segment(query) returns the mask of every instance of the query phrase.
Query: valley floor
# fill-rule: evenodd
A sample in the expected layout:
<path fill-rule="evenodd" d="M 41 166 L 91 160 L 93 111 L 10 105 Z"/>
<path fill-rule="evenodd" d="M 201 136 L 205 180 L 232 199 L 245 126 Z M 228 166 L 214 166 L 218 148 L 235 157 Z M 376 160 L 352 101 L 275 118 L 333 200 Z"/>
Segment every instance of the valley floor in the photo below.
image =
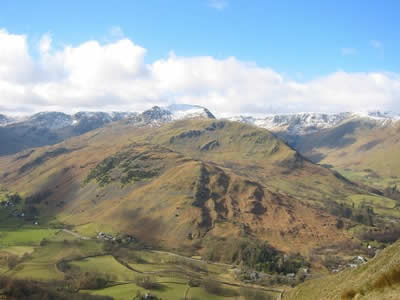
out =
<path fill-rule="evenodd" d="M 88 238 L 66 229 L 53 230 L 42 228 L 25 228 L 17 231 L 2 231 L 0 238 L 0 273 L 4 276 L 19 279 L 30 279 L 48 282 L 55 280 L 67 282 L 76 292 L 94 295 L 108 296 L 118 300 L 131 300 L 139 293 L 150 293 L 162 299 L 170 300 L 183 299 L 209 299 L 213 300 L 234 299 L 280 299 L 281 290 L 245 284 L 234 278 L 237 267 L 224 264 L 206 262 L 196 258 L 189 258 L 168 252 L 151 250 L 119 249 L 106 249 L 104 241 Z M 107 281 L 103 284 L 93 285 L 87 282 L 89 280 L 99 282 L 101 278 Z M 148 279 L 148 285 L 142 283 Z M 9 263 L 13 258 L 15 263 Z"/>

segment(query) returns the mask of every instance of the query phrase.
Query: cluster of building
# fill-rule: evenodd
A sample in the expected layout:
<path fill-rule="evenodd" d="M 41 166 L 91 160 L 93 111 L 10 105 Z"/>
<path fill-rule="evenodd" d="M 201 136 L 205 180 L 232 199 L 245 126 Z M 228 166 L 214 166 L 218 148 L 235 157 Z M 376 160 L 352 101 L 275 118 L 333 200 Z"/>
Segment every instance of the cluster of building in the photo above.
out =
<path fill-rule="evenodd" d="M 103 240 L 106 241 L 113 241 L 126 244 L 131 242 L 135 242 L 137 240 L 132 236 L 128 235 L 118 236 L 113 236 L 112 234 L 103 232 L 99 232 L 97 235 L 97 239 Z"/>
<path fill-rule="evenodd" d="M 349 262 L 347 264 L 341 265 L 337 268 L 331 271 L 335 273 L 340 272 L 347 268 L 357 268 L 358 266 L 363 264 L 367 262 L 368 260 L 364 257 L 360 255 L 355 257 Z"/>

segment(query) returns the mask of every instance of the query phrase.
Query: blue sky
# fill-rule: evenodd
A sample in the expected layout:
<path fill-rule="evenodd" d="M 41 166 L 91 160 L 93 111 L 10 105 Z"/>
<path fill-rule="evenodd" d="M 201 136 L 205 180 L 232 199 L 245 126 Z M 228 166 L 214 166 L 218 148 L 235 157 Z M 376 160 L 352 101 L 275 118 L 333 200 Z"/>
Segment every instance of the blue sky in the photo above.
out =
<path fill-rule="evenodd" d="M 77 47 L 92 39 L 103 45 L 126 39 L 146 50 L 142 62 L 149 66 L 160 60 L 166 60 L 172 50 L 178 57 L 191 58 L 208 56 L 218 61 L 224 61 L 232 56 L 241 63 L 254 63 L 257 67 L 272 70 L 284 78 L 300 84 L 331 76 L 336 73 L 365 74 L 376 73 L 383 74 L 393 81 L 393 73 L 396 80 L 390 83 L 390 87 L 397 86 L 397 75 L 400 71 L 400 40 L 398 30 L 400 26 L 400 1 L 354 0 L 321 1 L 311 0 L 250 1 L 238 0 L 184 0 L 113 1 L 93 0 L 46 1 L 42 0 L 20 1 L 2 0 L 0 4 L 0 29 L 6 30 L 8 35 L 26 35 L 29 57 L 36 63 L 42 59 L 37 46 L 45 35 L 51 38 L 51 53 L 62 52 L 67 45 Z M 382 101 L 373 106 L 391 109 L 393 105 Z M 261 111 L 281 110 L 266 103 Z M 187 95 L 177 102 L 193 99 L 192 95 Z M 253 105 L 249 112 L 260 109 L 259 105 Z M 332 109 L 326 105 L 312 109 Z M 286 111 L 298 110 L 300 108 L 291 108 Z M 202 97 L 200 102 L 206 102 Z"/>
<path fill-rule="evenodd" d="M 149 50 L 146 59 L 151 61 L 166 55 L 171 49 L 181 56 L 209 55 L 219 58 L 234 56 L 241 60 L 253 61 L 262 66 L 267 66 L 284 73 L 298 77 L 302 75 L 306 78 L 338 70 L 353 71 L 374 71 L 381 70 L 398 72 L 400 68 L 400 40 L 399 36 L 400 20 L 400 1 L 392 0 L 378 1 L 374 0 L 304 1 L 249 1 L 239 0 L 213 1 L 197 0 L 103 1 L 45 1 L 41 0 L 25 1 L 3 0 L 1 4 L 0 21 L 0 28 L 4 27 L 13 32 L 29 34 L 32 40 L 47 32 L 51 33 L 56 44 L 77 44 L 89 39 L 105 39 L 111 27 L 117 26 L 121 28 L 126 36 Z M 378 41 L 381 49 L 374 48 L 373 41 Z"/>

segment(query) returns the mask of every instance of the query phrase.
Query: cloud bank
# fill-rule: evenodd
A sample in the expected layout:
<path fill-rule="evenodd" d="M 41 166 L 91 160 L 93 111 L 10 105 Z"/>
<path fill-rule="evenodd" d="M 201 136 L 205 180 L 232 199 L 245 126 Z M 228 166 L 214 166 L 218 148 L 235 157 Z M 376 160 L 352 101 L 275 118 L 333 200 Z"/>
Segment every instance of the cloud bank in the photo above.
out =
<path fill-rule="evenodd" d="M 205 106 L 218 115 L 265 113 L 284 113 L 306 111 L 335 112 L 341 111 L 388 110 L 400 112 L 400 75 L 382 72 L 364 73 L 337 72 L 306 82 L 300 82 L 287 78 L 273 69 L 260 67 L 254 63 L 241 61 L 233 57 L 218 59 L 209 56 L 193 57 L 180 57 L 173 53 L 150 64 L 145 64 L 146 49 L 124 37 L 105 43 L 93 40 L 74 46 L 66 46 L 58 50 L 52 49 L 52 37 L 47 34 L 42 37 L 38 46 L 39 58 L 32 58 L 26 36 L 13 34 L 4 29 L 0 29 L 0 113 L 29 113 L 47 110 L 57 110 L 71 112 L 82 110 L 103 110 L 141 111 L 156 105 L 167 105 L 175 103 L 185 103 Z"/>

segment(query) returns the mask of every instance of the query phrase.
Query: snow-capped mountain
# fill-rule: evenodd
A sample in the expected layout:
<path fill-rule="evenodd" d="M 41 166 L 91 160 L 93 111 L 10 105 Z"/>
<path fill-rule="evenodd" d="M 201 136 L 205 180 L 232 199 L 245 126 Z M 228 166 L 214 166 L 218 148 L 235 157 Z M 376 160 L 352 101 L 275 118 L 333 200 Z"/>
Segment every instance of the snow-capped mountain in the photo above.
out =
<path fill-rule="evenodd" d="M 206 108 L 200 106 L 183 104 L 175 104 L 165 107 L 160 107 L 156 106 L 141 113 L 133 112 L 79 112 L 72 115 L 60 112 L 41 112 L 20 120 L 11 118 L 0 114 L 0 126 L 22 124 L 26 126 L 34 126 L 40 128 L 45 128 L 51 130 L 58 130 L 70 127 L 81 133 L 101 127 L 111 122 L 127 120 L 132 124 L 143 125 L 151 125 L 155 126 L 165 123 L 183 119 L 204 118 L 214 118 L 216 117 Z M 292 135 L 300 135 L 309 134 L 320 130 L 334 127 L 346 121 L 353 119 L 367 119 L 373 121 L 377 124 L 382 126 L 400 121 L 400 115 L 388 112 L 372 111 L 374 112 L 346 112 L 333 114 L 325 113 L 316 113 L 312 112 L 287 114 L 269 114 L 262 116 L 241 115 L 227 118 L 232 121 L 237 121 L 250 124 L 276 132 L 285 132 Z"/>
<path fill-rule="evenodd" d="M 79 112 L 73 115 L 73 120 L 72 125 L 73 125 L 83 120 L 91 120 L 103 123 L 107 123 L 111 122 L 118 121 L 128 118 L 133 117 L 137 115 L 137 113 L 133 112 Z"/>
<path fill-rule="evenodd" d="M 78 112 L 72 116 L 72 122 L 69 126 L 74 130 L 75 134 L 82 134 L 89 131 L 102 127 L 109 123 L 135 117 L 138 113 L 124 112 Z"/>
<path fill-rule="evenodd" d="M 42 112 L 35 114 L 24 121 L 22 122 L 27 125 L 36 126 L 42 128 L 47 128 L 53 130 L 54 130 L 66 127 L 71 125 L 73 121 L 73 117 L 64 113 L 60 112 Z"/>
<path fill-rule="evenodd" d="M 172 120 L 186 119 L 203 118 L 209 118 L 214 119 L 215 117 L 209 110 L 203 107 L 199 106 L 190 105 L 184 104 L 174 104 L 167 107 L 167 110 L 171 112 Z"/>
<path fill-rule="evenodd" d="M 207 119 L 215 119 L 215 116 L 207 109 L 203 107 L 199 106 L 195 106 L 189 105 L 182 104 L 178 105 L 172 105 L 165 108 L 160 107 L 156 106 L 137 115 L 133 117 L 129 118 L 129 122 L 134 124 L 144 126 L 142 125 L 158 126 L 162 124 L 178 120 L 187 119 L 196 119 L 200 118 Z"/>
<path fill-rule="evenodd" d="M 353 119 L 354 118 L 363 118 L 376 121 L 379 124 L 383 126 L 390 124 L 396 123 L 396 122 L 400 121 L 400 115 L 392 112 L 391 112 L 369 111 L 371 112 L 357 112 L 352 114 Z"/>
<path fill-rule="evenodd" d="M 80 131 L 88 131 L 103 126 L 108 123 L 128 119 L 130 123 L 151 124 L 155 125 L 182 119 L 205 118 L 215 118 L 209 110 L 200 106 L 196 106 L 181 104 L 179 105 L 172 105 L 165 108 L 156 106 L 141 113 L 133 112 L 79 112 L 71 115 L 61 112 L 41 112 L 20 120 L 13 120 L 4 115 L 0 115 L 0 126 L 5 126 L 11 123 L 41 128 L 46 128 L 50 130 L 57 130 L 69 127 L 80 128 Z"/>
<path fill-rule="evenodd" d="M 75 114 L 71 115 L 65 113 L 59 112 L 41 112 L 31 116 L 20 122 L 26 125 L 35 126 L 41 128 L 46 128 L 52 130 L 56 130 L 65 128 L 71 126 L 81 126 L 87 126 L 93 129 L 114 121 L 117 121 L 137 115 L 136 113 L 122 112 L 79 112 Z"/>
<path fill-rule="evenodd" d="M 47 145 L 57 143 L 69 137 L 80 135 L 92 130 L 103 127 L 112 122 L 123 121 L 133 126 L 157 126 L 178 120 L 198 118 L 209 119 L 215 119 L 214 115 L 206 108 L 200 106 L 181 104 L 176 104 L 165 107 L 156 106 L 141 113 L 133 112 L 80 112 L 73 114 L 68 114 L 61 112 L 41 112 L 28 117 L 20 118 L 11 118 L 5 115 L 0 115 L 0 141 L 2 145 L 9 145 L 0 151 L 0 155 L 16 152 L 26 148 Z M 250 124 L 273 131 L 281 138 L 291 145 L 296 145 L 300 136 L 306 136 L 340 126 L 350 121 L 366 120 L 370 124 L 378 126 L 388 126 L 400 121 L 400 115 L 392 113 L 376 111 L 372 112 L 348 112 L 332 114 L 326 113 L 271 114 L 260 116 L 241 115 L 227 119 Z M 11 140 L 14 144 L 11 147 Z"/>
<path fill-rule="evenodd" d="M 400 121 L 400 116 L 392 113 L 375 111 L 373 112 L 348 112 L 332 114 L 322 113 L 305 113 L 283 114 L 266 115 L 261 117 L 245 116 L 237 116 L 228 118 L 229 120 L 242 122 L 277 132 L 285 132 L 291 135 L 301 135 L 313 133 L 320 130 L 334 127 L 346 121 L 354 119 L 365 119 L 373 121 L 382 126 L 395 122 Z"/>
<path fill-rule="evenodd" d="M 17 152 L 27 148 L 37 147 L 59 143 L 67 138 L 80 135 L 92 130 L 103 127 L 112 122 L 126 120 L 124 121 L 133 126 L 159 126 L 166 123 L 182 119 L 205 118 L 216 118 L 207 109 L 199 106 L 183 105 L 174 105 L 164 108 L 154 107 L 141 113 L 131 112 L 79 112 L 71 115 L 61 112 L 41 112 L 27 117 L 16 119 L 11 119 L 6 116 L 0 115 L 0 143 L 2 146 L 0 149 L 0 155 L 9 154 Z"/>
<path fill-rule="evenodd" d="M 0 115 L 0 126 L 4 126 L 11 123 L 12 121 L 13 123 L 13 119 L 5 115 L 1 114 Z"/>

